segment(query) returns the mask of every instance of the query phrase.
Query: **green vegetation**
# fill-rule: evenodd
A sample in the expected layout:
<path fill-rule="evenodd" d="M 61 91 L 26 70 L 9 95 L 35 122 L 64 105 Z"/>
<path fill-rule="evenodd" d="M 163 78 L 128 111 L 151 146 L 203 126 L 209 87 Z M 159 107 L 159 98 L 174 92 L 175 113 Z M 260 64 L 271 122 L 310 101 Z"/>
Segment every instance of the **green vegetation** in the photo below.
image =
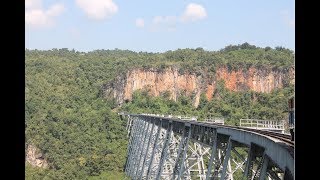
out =
<path fill-rule="evenodd" d="M 102 173 L 98 176 L 93 176 L 88 178 L 88 180 L 119 180 L 117 179 L 122 180 L 129 180 L 130 178 L 128 177 L 122 172 L 107 171 Z"/>
<path fill-rule="evenodd" d="M 117 114 L 111 111 L 110 105 L 101 97 L 99 97 L 98 79 L 94 80 L 97 71 L 86 70 L 82 68 L 88 60 L 79 58 L 81 56 L 68 52 L 63 55 L 46 55 L 46 52 L 31 51 L 26 53 L 26 87 L 25 91 L 26 101 L 25 105 L 26 125 L 26 144 L 33 144 L 43 152 L 48 160 L 53 172 L 38 174 L 50 179 L 85 179 L 89 176 L 96 176 L 105 171 L 109 171 L 122 172 L 123 166 L 125 160 L 127 141 L 125 127 L 125 122 L 121 121 Z"/>
<path fill-rule="evenodd" d="M 164 96 L 154 97 L 148 95 L 148 92 L 144 91 L 138 91 L 134 92 L 132 101 L 125 104 L 121 107 L 121 111 L 136 113 L 166 114 L 192 116 L 198 116 L 198 120 L 202 121 L 210 116 L 215 117 L 224 117 L 226 121 L 226 124 L 233 125 L 239 125 L 239 120 L 248 118 L 253 119 L 280 120 L 287 119 L 287 112 L 285 112 L 288 108 L 288 104 L 287 102 L 290 96 L 294 93 L 294 89 L 293 85 L 280 89 L 275 90 L 270 93 L 260 93 L 251 91 L 241 92 L 233 92 L 225 88 L 222 81 L 217 88 L 218 94 L 212 101 L 208 102 L 203 94 L 201 95 L 199 107 L 195 108 L 192 104 L 192 101 L 190 97 L 180 96 L 176 102 Z"/>
<path fill-rule="evenodd" d="M 246 44 L 235 46 L 229 46 L 217 52 L 205 51 L 201 48 L 193 49 L 180 49 L 163 53 L 132 52 L 127 50 L 98 50 L 86 53 L 65 49 L 55 49 L 46 51 L 32 50 L 26 50 L 25 55 L 26 85 L 25 90 L 26 144 L 32 144 L 39 148 L 44 154 L 51 168 L 44 170 L 26 165 L 26 179 L 124 179 L 123 168 L 126 156 L 127 141 L 124 121 L 118 117 L 115 103 L 111 100 L 107 100 L 102 97 L 101 90 L 102 85 L 111 81 L 117 76 L 133 68 L 152 68 L 163 69 L 170 66 L 178 67 L 181 72 L 191 72 L 202 73 L 206 71 L 213 74 L 217 66 L 225 66 L 231 69 L 254 67 L 263 68 L 276 68 L 283 71 L 293 65 L 294 53 L 287 49 L 279 47 L 275 49 L 267 48 L 260 48 Z M 283 119 L 285 115 L 284 111 L 287 105 L 287 97 L 293 94 L 293 87 L 287 87 L 280 90 L 276 90 L 270 94 L 249 92 L 231 92 L 225 89 L 222 82 L 219 88 L 219 97 L 209 102 L 202 96 L 199 107 L 193 107 L 190 97 L 181 96 L 177 102 L 168 100 L 169 94 L 164 92 L 161 97 L 151 97 L 142 91 L 135 92 L 133 101 L 125 104 L 119 109 L 121 110 L 139 113 L 180 114 L 197 116 L 203 118 L 210 114 L 214 116 L 224 116 L 230 124 L 236 124 L 239 118 Z"/>

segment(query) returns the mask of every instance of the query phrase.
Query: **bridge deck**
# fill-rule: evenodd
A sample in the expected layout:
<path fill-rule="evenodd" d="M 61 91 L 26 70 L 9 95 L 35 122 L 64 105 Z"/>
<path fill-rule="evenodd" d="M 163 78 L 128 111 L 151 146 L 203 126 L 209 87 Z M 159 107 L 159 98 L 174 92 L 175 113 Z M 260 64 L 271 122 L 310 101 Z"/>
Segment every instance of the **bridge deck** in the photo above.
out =
<path fill-rule="evenodd" d="M 208 122 L 201 122 L 193 120 L 182 120 L 178 118 L 167 117 L 151 115 L 131 114 L 124 114 L 126 115 L 138 118 L 149 123 L 162 122 L 169 128 L 169 124 L 173 124 L 172 132 L 183 135 L 181 128 L 184 129 L 184 127 L 189 127 L 190 131 L 196 130 L 190 138 L 197 141 L 199 136 L 205 138 L 206 135 L 200 133 L 208 130 L 208 128 L 214 130 L 218 134 L 225 135 L 223 136 L 229 137 L 229 142 L 233 141 L 244 145 L 250 147 L 254 145 L 258 145 L 264 149 L 264 154 L 268 157 L 284 172 L 287 168 L 290 172 L 294 172 L 294 142 L 291 141 L 289 135 L 260 130 L 252 127 L 240 127 L 230 126 L 215 124 Z M 207 144 L 211 147 L 213 145 Z M 198 133 L 195 136 L 196 131 Z M 206 138 L 212 138 L 211 136 Z"/>

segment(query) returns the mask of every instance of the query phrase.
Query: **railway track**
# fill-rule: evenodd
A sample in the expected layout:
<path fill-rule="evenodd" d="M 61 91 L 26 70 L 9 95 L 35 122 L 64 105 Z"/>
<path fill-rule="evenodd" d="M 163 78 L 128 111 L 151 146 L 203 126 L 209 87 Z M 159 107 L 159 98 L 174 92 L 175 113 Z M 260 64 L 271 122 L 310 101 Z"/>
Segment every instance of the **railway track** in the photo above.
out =
<path fill-rule="evenodd" d="M 291 136 L 286 134 L 283 134 L 275 132 L 263 130 L 254 129 L 241 127 L 236 126 L 224 125 L 210 123 L 204 122 L 199 123 L 198 121 L 197 125 L 198 124 L 209 126 L 211 125 L 222 127 L 226 127 L 231 128 L 244 130 L 258 133 L 259 134 L 271 137 L 279 140 L 283 142 L 285 144 L 282 144 L 288 151 L 291 155 L 293 158 L 294 156 L 294 141 L 291 141 Z M 195 122 L 197 121 L 192 121 Z M 190 123 L 192 123 L 191 121 Z"/>
<path fill-rule="evenodd" d="M 291 136 L 289 135 L 277 133 L 269 131 L 259 130 L 255 129 L 251 129 L 251 131 L 256 132 L 260 134 L 261 134 L 271 137 L 278 139 L 286 143 L 290 146 L 294 147 L 294 141 L 291 141 Z"/>
<path fill-rule="evenodd" d="M 253 132 L 279 140 L 283 142 L 284 143 L 281 143 L 290 153 L 294 158 L 294 141 L 291 141 L 291 137 L 290 135 L 273 132 L 271 131 L 261 130 L 249 128 L 234 126 L 217 124 L 213 123 L 200 121 L 190 120 L 183 120 L 175 118 L 167 117 L 163 117 L 161 118 L 167 119 L 171 119 L 177 121 L 183 122 L 187 122 L 191 124 L 194 124 L 207 126 L 224 127 L 243 130 Z M 157 118 L 159 117 L 155 116 L 153 117 L 157 117 Z"/>
<path fill-rule="evenodd" d="M 291 141 L 291 136 L 286 134 L 283 134 L 275 132 L 263 130 L 248 128 L 235 126 L 225 125 L 216 124 L 212 123 L 202 122 L 193 121 L 189 121 L 190 123 L 195 122 L 197 122 L 197 124 L 206 125 L 210 126 L 211 125 L 222 127 L 234 128 L 235 129 L 240 129 L 248 131 L 254 132 L 267 136 L 274 138 L 275 138 L 284 142 L 293 148 L 294 148 L 294 141 Z"/>
<path fill-rule="evenodd" d="M 248 131 L 253 132 L 270 137 L 274 138 L 283 142 L 284 143 L 281 143 L 288 151 L 293 158 L 294 156 L 294 141 L 291 141 L 291 136 L 286 134 L 277 133 L 275 132 L 262 130 L 247 128 L 235 126 L 225 125 L 216 124 L 212 123 L 202 122 L 192 121 L 188 121 L 191 123 L 198 122 L 195 124 L 198 124 L 208 126 L 229 127 L 227 128 L 239 129 Z"/>
<path fill-rule="evenodd" d="M 284 147 L 286 148 L 291 155 L 293 158 L 294 156 L 294 141 L 291 141 L 291 137 L 290 135 L 282 134 L 274 132 L 259 130 L 254 129 L 252 130 L 251 128 L 251 131 L 257 132 L 257 133 L 265 135 L 280 140 L 285 143 Z"/>
<path fill-rule="evenodd" d="M 171 119 L 182 122 L 187 122 L 193 124 L 203 125 L 210 126 L 227 127 L 229 128 L 240 129 L 248 131 L 254 132 L 280 140 L 284 142 L 293 148 L 294 148 L 294 141 L 291 141 L 291 136 L 286 134 L 283 134 L 275 132 L 263 130 L 248 128 L 236 126 L 225 125 L 217 124 L 209 122 L 199 121 L 189 120 L 185 120 L 177 119 L 173 117 L 162 117 L 166 119 Z M 159 116 L 155 116 L 153 117 L 157 117 Z"/>

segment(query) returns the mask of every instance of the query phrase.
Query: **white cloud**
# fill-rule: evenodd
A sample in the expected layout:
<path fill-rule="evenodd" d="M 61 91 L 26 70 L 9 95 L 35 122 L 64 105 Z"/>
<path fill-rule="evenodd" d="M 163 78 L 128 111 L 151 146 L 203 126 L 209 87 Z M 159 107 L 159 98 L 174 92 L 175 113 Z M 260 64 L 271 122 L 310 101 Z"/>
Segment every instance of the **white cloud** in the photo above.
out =
<path fill-rule="evenodd" d="M 177 21 L 177 17 L 175 16 L 155 16 L 152 21 L 152 23 L 151 30 L 154 31 L 163 30 L 170 31 L 174 31 L 176 29 Z"/>
<path fill-rule="evenodd" d="M 281 13 L 284 23 L 288 26 L 292 28 L 296 27 L 295 26 L 295 19 L 294 15 L 292 16 L 290 12 L 288 10 L 284 10 L 282 11 L 281 12 Z"/>
<path fill-rule="evenodd" d="M 296 20 L 292 19 L 288 22 L 290 24 L 288 25 L 294 28 L 295 26 L 295 21 Z"/>
<path fill-rule="evenodd" d="M 136 26 L 140 28 L 143 28 L 144 26 L 144 20 L 141 18 L 137 18 L 135 22 Z"/>
<path fill-rule="evenodd" d="M 201 5 L 193 3 L 189 3 L 191 4 L 188 4 L 184 11 L 182 15 L 178 17 L 179 16 L 155 16 L 153 19 L 153 23 L 156 24 L 161 24 L 161 23 L 165 24 L 176 25 L 178 21 L 179 20 L 183 22 L 191 22 L 203 19 L 207 17 L 207 14 L 205 8 Z"/>
<path fill-rule="evenodd" d="M 53 22 L 52 21 L 47 15 L 46 17 L 46 13 L 42 10 L 35 9 L 35 10 L 26 11 L 25 18 L 25 22 L 28 26 L 35 27 L 42 27 L 51 26 Z"/>
<path fill-rule="evenodd" d="M 107 18 L 109 18 L 118 12 L 118 6 L 111 0 L 76 0 L 76 4 L 84 11 L 89 18 L 97 20 L 101 20 Z"/>
<path fill-rule="evenodd" d="M 191 4 L 188 4 L 182 16 L 181 15 L 181 20 L 182 22 L 186 22 L 191 21 L 191 22 L 203 19 L 207 17 L 207 14 L 205 9 L 202 5 L 193 3 L 189 3 Z"/>
<path fill-rule="evenodd" d="M 175 25 L 177 20 L 177 17 L 175 16 L 156 16 L 154 17 L 152 22 L 155 24 L 168 24 Z"/>
<path fill-rule="evenodd" d="M 40 0 L 25 0 L 25 8 L 28 9 L 38 9 L 42 7 L 42 1 Z"/>
<path fill-rule="evenodd" d="M 160 31 L 164 30 L 169 31 L 175 31 L 178 24 L 179 23 L 184 22 L 182 23 L 193 22 L 199 20 L 201 20 L 207 17 L 207 14 L 205 9 L 202 5 L 193 3 L 189 3 L 186 7 L 182 15 L 178 16 L 157 16 L 153 17 L 152 22 L 150 29 L 152 31 Z"/>
<path fill-rule="evenodd" d="M 46 11 L 42 6 L 42 1 L 40 0 L 26 0 L 25 13 L 25 23 L 27 27 L 36 28 L 52 27 L 54 24 L 54 17 L 61 15 L 64 11 L 65 9 L 63 4 L 58 3 L 51 6 Z"/>
<path fill-rule="evenodd" d="M 63 4 L 54 4 L 54 5 L 50 7 L 46 13 L 48 16 L 59 16 L 65 9 Z"/>

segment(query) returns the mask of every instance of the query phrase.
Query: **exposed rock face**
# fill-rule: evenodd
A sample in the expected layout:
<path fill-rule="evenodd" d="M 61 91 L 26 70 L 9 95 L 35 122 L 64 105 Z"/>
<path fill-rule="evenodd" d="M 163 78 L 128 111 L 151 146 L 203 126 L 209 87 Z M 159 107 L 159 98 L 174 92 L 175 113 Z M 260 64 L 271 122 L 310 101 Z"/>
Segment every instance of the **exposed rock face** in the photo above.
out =
<path fill-rule="evenodd" d="M 290 72 L 295 70 L 293 69 L 288 72 L 283 72 L 267 70 L 258 70 L 254 68 L 250 68 L 247 72 L 241 71 L 234 71 L 228 72 L 227 68 L 220 68 L 217 72 L 217 80 L 221 79 L 225 80 L 226 89 L 227 88 L 233 91 L 254 90 L 252 91 L 270 93 L 273 89 L 278 88 L 282 88 L 290 83 L 294 83 L 294 73 Z"/>
<path fill-rule="evenodd" d="M 33 166 L 44 168 L 47 168 L 48 166 L 48 164 L 43 155 L 36 147 L 32 145 L 28 145 L 28 146 L 26 154 L 26 162 L 27 162 Z"/>
<path fill-rule="evenodd" d="M 205 93 L 208 100 L 211 100 L 216 88 L 217 81 L 224 80 L 226 88 L 227 88 L 233 91 L 241 91 L 252 90 L 258 92 L 264 92 L 268 93 L 277 88 L 281 88 L 290 84 L 294 84 L 294 68 L 284 71 L 249 68 L 249 70 L 228 71 L 228 69 L 224 67 L 218 68 L 214 77 L 209 79 L 207 74 L 197 75 L 193 73 L 188 73 L 180 74 L 179 69 L 173 68 L 168 68 L 164 70 L 150 69 L 146 70 L 142 69 L 136 69 L 129 71 L 126 75 L 117 77 L 114 82 L 107 84 L 103 87 L 104 94 L 106 98 L 111 97 L 115 98 L 118 104 L 121 105 L 124 101 L 132 99 L 132 95 L 135 90 L 148 89 L 150 94 L 150 95 L 157 96 L 169 91 L 171 99 L 176 100 L 181 95 L 192 96 L 194 105 L 198 107 L 201 93 Z"/>

